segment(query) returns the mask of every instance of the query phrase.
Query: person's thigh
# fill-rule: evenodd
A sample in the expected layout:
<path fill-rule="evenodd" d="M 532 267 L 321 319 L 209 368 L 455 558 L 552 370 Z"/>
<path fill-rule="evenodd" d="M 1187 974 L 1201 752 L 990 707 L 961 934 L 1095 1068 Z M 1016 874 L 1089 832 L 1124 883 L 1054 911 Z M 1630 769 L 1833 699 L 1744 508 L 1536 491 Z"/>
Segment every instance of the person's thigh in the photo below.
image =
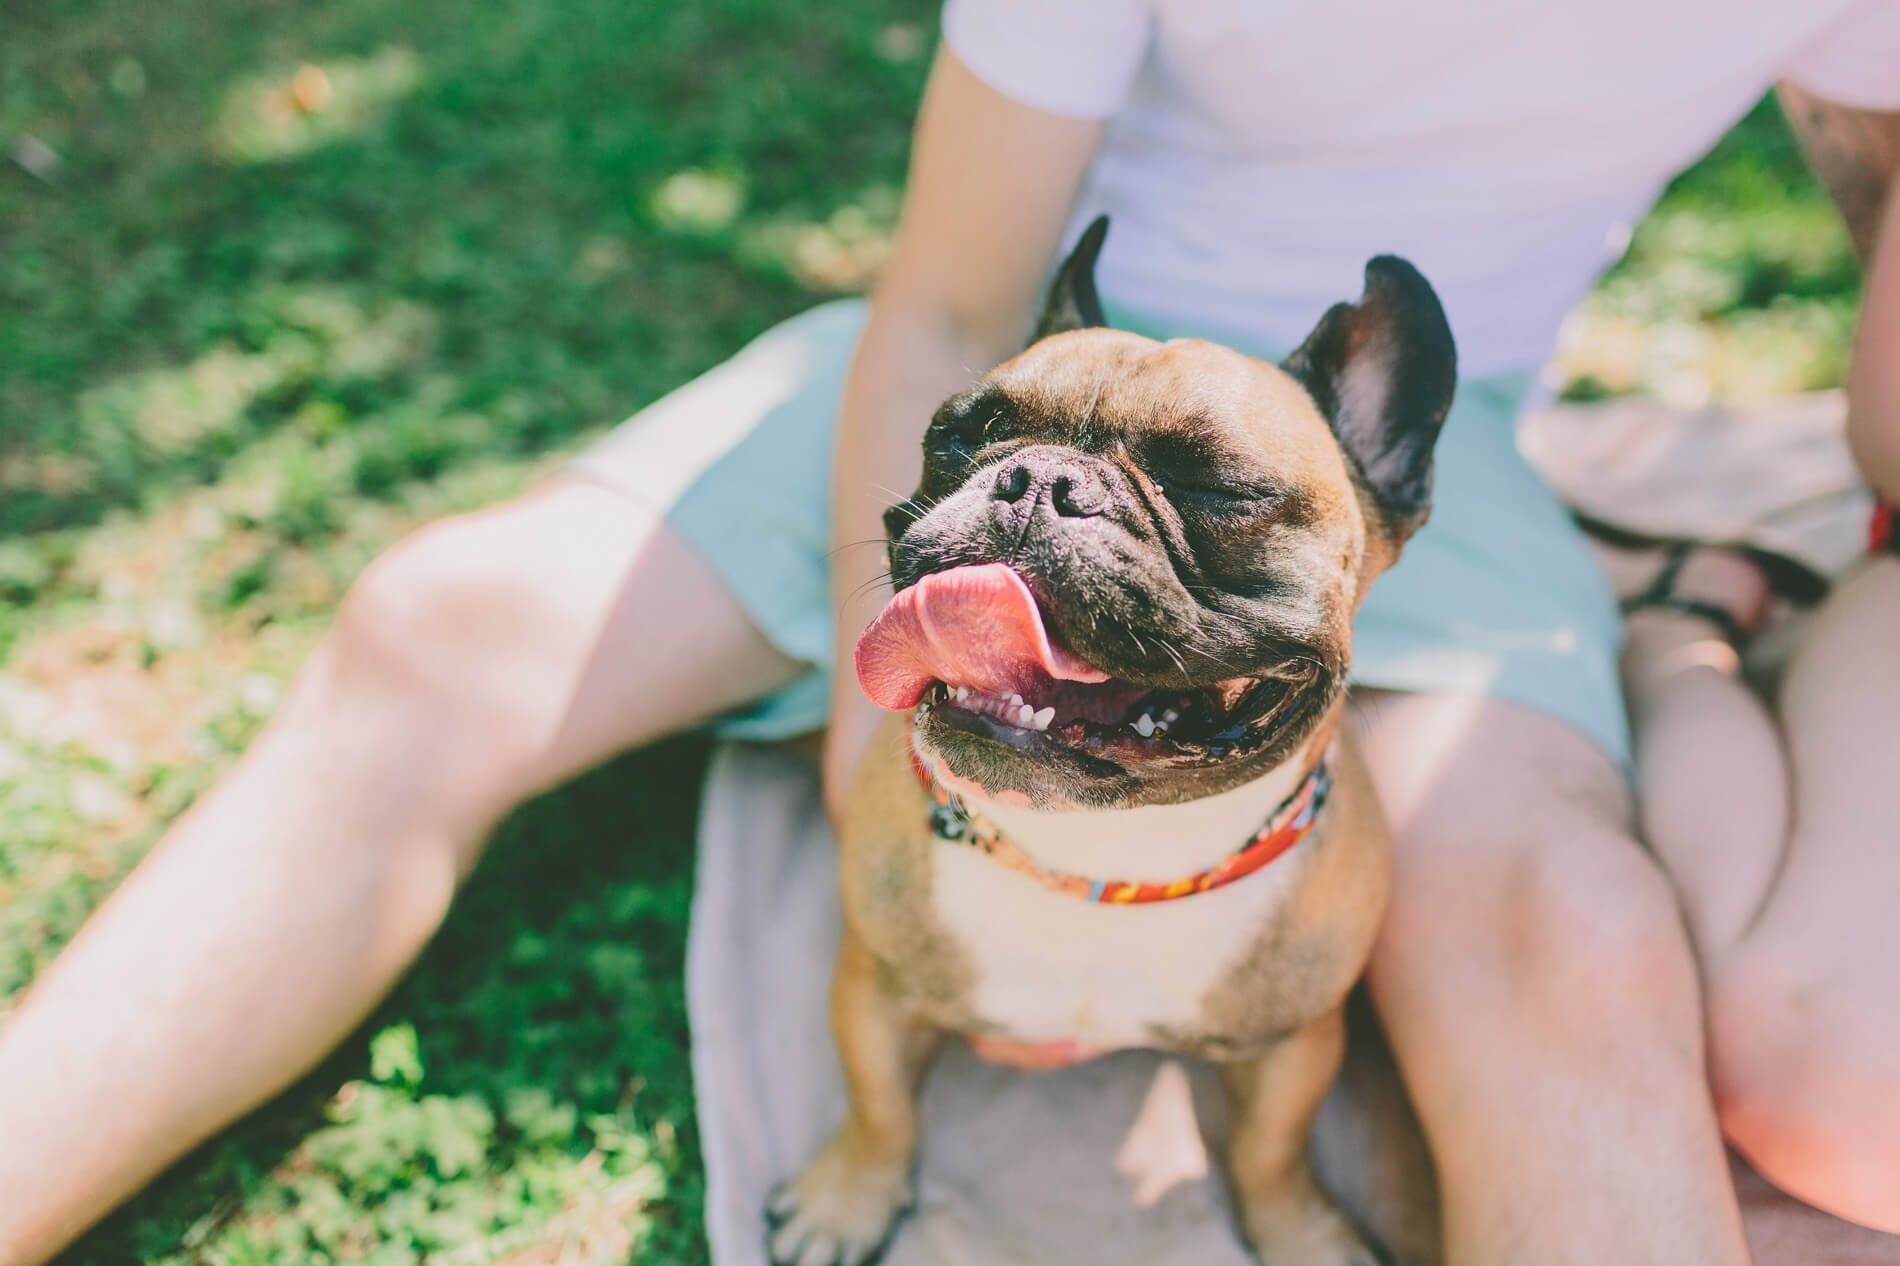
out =
<path fill-rule="evenodd" d="M 1826 1210 L 1879 1229 L 1900 1232 L 1900 921 L 1900 783 L 1900 581 L 1900 560 L 1882 558 L 1845 582 L 1821 611 L 1790 666 L 1778 703 L 1793 774 L 1795 814 L 1787 852 L 1765 902 L 1735 950 L 1715 969 L 1710 1020 L 1712 1063 L 1724 1126 L 1740 1150 L 1773 1182 Z"/>
<path fill-rule="evenodd" d="M 1372 993 L 1441 1174 L 1448 1259 L 1459 1263 L 1641 1261 L 1742 1262 L 1746 1255 L 1705 1077 L 1697 977 L 1673 896 L 1655 866 L 1631 837 L 1628 796 L 1618 767 L 1578 730 L 1541 712 L 1481 695 L 1365 693 L 1356 693 L 1355 722 L 1395 836 L 1393 901 L 1368 973 Z"/>
<path fill-rule="evenodd" d="M 829 457 L 839 397 L 865 312 L 862 302 L 837 302 L 809 310 L 773 327 L 728 359 L 610 430 L 541 490 L 503 506 L 434 524 L 378 560 L 357 585 L 342 613 L 332 655 L 444 746 L 454 811 L 492 814 L 621 750 L 702 722 L 729 736 L 780 739 L 824 724 L 831 620 L 827 578 Z"/>
<path fill-rule="evenodd" d="M 623 423 L 570 464 L 569 472 L 664 510 L 667 527 L 700 560 L 772 646 L 803 670 L 781 688 L 720 714 L 713 729 L 724 737 L 771 740 L 816 730 L 827 721 L 834 636 L 830 581 L 830 468 L 843 385 L 869 309 L 862 300 L 840 300 L 810 309 L 767 330 L 732 358 Z M 856 543 L 858 548 L 882 550 L 882 541 Z"/>
<path fill-rule="evenodd" d="M 352 681 L 411 704 L 451 753 L 468 748 L 468 769 L 485 775 L 495 809 L 573 775 L 616 753 L 702 722 L 785 684 L 803 669 L 768 640 L 706 562 L 654 509 L 587 480 L 563 477 L 516 501 L 431 525 L 374 563 L 347 599 L 334 640 L 343 695 Z"/>

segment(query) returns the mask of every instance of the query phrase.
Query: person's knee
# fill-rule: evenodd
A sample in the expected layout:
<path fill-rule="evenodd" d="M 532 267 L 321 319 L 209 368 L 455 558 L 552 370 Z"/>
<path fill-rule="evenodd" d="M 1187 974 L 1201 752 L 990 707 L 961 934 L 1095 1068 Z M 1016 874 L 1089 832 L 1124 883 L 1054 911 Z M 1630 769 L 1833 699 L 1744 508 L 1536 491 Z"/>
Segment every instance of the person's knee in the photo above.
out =
<path fill-rule="evenodd" d="M 1596 824 L 1572 824 L 1570 829 L 1529 844 L 1507 868 L 1499 898 L 1510 945 L 1527 969 L 1527 983 L 1558 984 L 1575 992 L 1584 1008 L 1599 1006 L 1606 990 L 1617 998 L 1673 1008 L 1695 998 L 1697 988 L 1691 953 L 1676 898 L 1663 873 L 1628 833 Z"/>
<path fill-rule="evenodd" d="M 1659 869 L 1628 834 L 1588 814 L 1561 810 L 1512 819 L 1444 824 L 1431 838 L 1406 840 L 1404 847 L 1429 860 L 1411 865 L 1419 892 L 1397 892 L 1380 955 L 1428 990 L 1442 974 L 1468 996 L 1490 994 L 1496 1003 L 1563 1030 L 1624 1023 L 1663 1024 L 1682 1042 L 1693 1044 L 1698 999 L 1695 972 L 1675 897 Z"/>
<path fill-rule="evenodd" d="M 435 690 L 446 684 L 438 680 L 454 667 L 458 645 L 473 633 L 496 584 L 493 556 L 475 547 L 476 519 L 458 516 L 429 525 L 376 558 L 354 582 L 339 609 L 332 633 L 345 671 L 377 679 L 379 685 L 405 694 Z"/>
<path fill-rule="evenodd" d="M 1747 946 L 1721 968 L 1710 989 L 1708 1024 L 1711 1079 L 1723 1133 L 1767 1178 L 1800 1197 L 1850 1219 L 1890 1231 L 1900 1231 L 1900 1101 L 1893 1092 L 1897 1080 L 1896 1037 L 1890 990 L 1858 988 L 1839 964 L 1810 963 L 1790 948 L 1766 943 Z"/>
<path fill-rule="evenodd" d="M 1619 768 L 1578 731 L 1542 713 L 1502 701 L 1403 695 L 1377 699 L 1381 709 L 1360 718 L 1365 750 L 1393 826 L 1393 886 L 1389 912 L 1372 964 L 1372 984 L 1382 1006 L 1418 998 L 1423 1033 L 1480 1008 L 1514 1033 L 1532 1025 L 1563 1049 L 1583 1049 L 1590 1034 L 1629 1027 L 1666 1033 L 1672 1058 L 1700 1065 L 1698 984 L 1686 930 L 1673 892 L 1661 870 L 1632 836 L 1628 787 Z"/>
<path fill-rule="evenodd" d="M 534 602 L 534 590 L 496 541 L 487 515 L 445 519 L 416 533 L 375 560 L 352 586 L 337 612 L 319 681 L 310 685 L 331 713 L 352 715 L 363 732 L 385 734 L 395 743 L 424 743 L 436 765 L 456 767 L 457 779 L 495 777 L 532 759 L 535 737 L 545 727 L 531 695 L 519 688 L 520 673 L 495 644 L 495 629 L 508 623 L 507 606 Z M 519 659 L 532 658 L 532 648 L 521 647 Z"/>

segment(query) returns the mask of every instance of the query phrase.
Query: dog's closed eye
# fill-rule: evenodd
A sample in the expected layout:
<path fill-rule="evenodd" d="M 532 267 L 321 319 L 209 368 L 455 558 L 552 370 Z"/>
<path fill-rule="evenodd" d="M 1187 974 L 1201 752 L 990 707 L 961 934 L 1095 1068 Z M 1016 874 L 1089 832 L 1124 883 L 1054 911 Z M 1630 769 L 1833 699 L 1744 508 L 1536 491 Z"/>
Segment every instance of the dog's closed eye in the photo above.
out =
<path fill-rule="evenodd" d="M 1272 514 L 1293 495 L 1292 489 L 1246 463 L 1222 447 L 1207 440 L 1172 436 L 1158 436 L 1149 441 L 1142 452 L 1142 464 L 1150 487 L 1184 510 L 1257 514 Z"/>
<path fill-rule="evenodd" d="M 952 447 L 973 452 L 985 445 L 1014 435 L 1017 422 L 1014 409 L 1006 397 L 980 387 L 972 391 L 952 398 L 939 408 L 926 431 L 926 446 Z"/>

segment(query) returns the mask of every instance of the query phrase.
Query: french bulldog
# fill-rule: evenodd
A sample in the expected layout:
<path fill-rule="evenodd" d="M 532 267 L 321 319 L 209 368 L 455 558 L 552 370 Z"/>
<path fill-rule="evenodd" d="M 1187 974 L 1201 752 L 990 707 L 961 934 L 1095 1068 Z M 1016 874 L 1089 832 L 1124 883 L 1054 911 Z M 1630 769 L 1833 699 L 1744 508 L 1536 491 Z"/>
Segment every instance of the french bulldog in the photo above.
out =
<path fill-rule="evenodd" d="M 1433 447 L 1455 390 L 1455 344 L 1433 289 L 1405 260 L 1371 259 L 1359 301 L 1335 305 L 1279 367 L 1202 340 L 1157 341 L 1106 327 L 1092 276 L 1108 223 L 1094 222 L 1057 272 L 1029 348 L 939 408 L 927 429 L 919 488 L 885 515 L 894 597 L 858 642 L 855 667 L 869 698 L 891 712 L 860 767 L 842 826 L 841 877 L 846 920 L 829 1011 L 850 1094 L 847 1120 L 804 1168 L 773 1191 L 766 1211 L 768 1252 L 781 1266 L 859 1266 L 877 1256 L 910 1198 L 920 1079 L 945 1034 L 963 1034 L 981 1055 L 1042 1067 L 1130 1047 L 1162 1048 L 1218 1062 L 1234 1122 L 1226 1167 L 1242 1235 L 1264 1262 L 1368 1265 L 1378 1259 L 1312 1175 L 1307 1134 L 1343 1056 L 1343 1003 L 1366 963 L 1387 896 L 1389 844 L 1377 801 L 1342 717 L 1355 609 L 1429 513 Z"/>

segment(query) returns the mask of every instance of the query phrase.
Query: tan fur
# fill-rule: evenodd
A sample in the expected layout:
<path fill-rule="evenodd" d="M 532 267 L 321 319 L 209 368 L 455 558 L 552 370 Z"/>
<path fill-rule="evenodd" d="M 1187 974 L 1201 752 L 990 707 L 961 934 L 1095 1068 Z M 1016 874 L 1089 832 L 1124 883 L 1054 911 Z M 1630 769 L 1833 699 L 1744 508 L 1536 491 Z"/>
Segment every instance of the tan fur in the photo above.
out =
<path fill-rule="evenodd" d="M 841 883 L 847 927 L 867 951 L 860 968 L 881 967 L 883 987 L 919 1015 L 946 1029 L 963 1029 L 972 1019 L 969 1003 L 975 982 L 966 955 L 935 918 L 932 896 L 934 839 L 929 830 L 927 800 L 908 762 L 903 718 L 892 715 L 880 725 L 857 774 L 841 839 Z"/>
<path fill-rule="evenodd" d="M 1345 1000 L 1369 955 L 1389 887 L 1386 828 L 1351 735 L 1341 736 L 1332 797 L 1315 829 L 1293 854 L 1276 862 L 1284 890 L 1267 902 L 1198 908 L 1251 910 L 1257 924 L 1232 928 L 1233 961 L 1208 963 L 1206 983 L 1183 1026 L 1149 1029 L 1152 1044 L 1221 1061 L 1233 1112 L 1230 1172 L 1244 1234 L 1272 1259 L 1326 1266 L 1369 1266 L 1375 1259 L 1315 1179 L 1306 1157 L 1314 1114 L 1341 1066 Z M 843 830 L 841 872 L 847 930 L 836 973 L 831 1015 L 851 1094 L 849 1119 L 829 1145 L 775 1199 L 774 1258 L 860 1262 L 908 1196 L 908 1159 L 915 1144 L 914 1085 L 940 1031 L 996 1031 L 982 1007 L 981 956 L 949 930 L 933 889 L 942 847 L 928 828 L 928 800 L 908 761 L 904 718 L 891 716 L 880 729 L 860 767 Z M 1089 413 L 1129 426 L 1193 428 L 1221 418 L 1222 435 L 1302 491 L 1320 556 L 1338 577 L 1324 617 L 1342 648 L 1350 637 L 1350 621 L 1371 579 L 1396 556 L 1397 543 L 1380 538 L 1330 429 L 1302 388 L 1280 370 L 1192 340 L 1160 345 L 1111 331 L 1086 331 L 1047 338 L 993 375 L 1025 399 L 1046 401 L 1051 418 L 1068 409 L 1088 367 L 1146 357 L 1144 372 L 1097 389 Z M 1103 906 L 1103 917 L 1142 926 L 1136 913 Z M 1344 704 L 1336 703 L 1313 749 L 1341 722 Z M 999 920 L 998 937 L 1031 934 Z"/>
<path fill-rule="evenodd" d="M 1314 830 L 1320 844 L 1296 894 L 1254 938 L 1252 951 L 1230 966 L 1220 983 L 1202 998 L 1198 1031 L 1181 1035 L 1184 1047 L 1211 1059 L 1233 1059 L 1259 1054 L 1297 1029 L 1337 1009 L 1364 966 L 1384 910 L 1389 880 L 1388 840 L 1383 817 L 1350 731 L 1343 733 L 1334 769 L 1335 787 L 1326 814 Z"/>
<path fill-rule="evenodd" d="M 909 1203 L 911 1164 L 917 1141 L 916 1091 L 944 1030 L 914 1017 L 884 986 L 874 957 L 848 923 L 841 946 L 830 1002 L 830 1018 L 848 1089 L 848 1119 L 796 1179 L 775 1191 L 767 1209 L 772 1221 L 769 1243 L 775 1259 L 795 1260 L 808 1236 L 818 1227 L 839 1254 L 860 1260 L 875 1253 L 888 1234 L 895 1214 Z"/>
<path fill-rule="evenodd" d="M 1318 1186 L 1306 1156 L 1308 1137 L 1321 1102 L 1342 1065 L 1345 1031 L 1342 1006 L 1334 1006 L 1257 1057 L 1223 1064 L 1221 1071 L 1233 1118 L 1233 1132 L 1228 1151 L 1229 1177 L 1245 1237 L 1257 1252 L 1288 1262 L 1376 1266 L 1377 1259 Z"/>
<path fill-rule="evenodd" d="M 1362 989 L 1354 994 L 1347 1009 L 1347 1054 L 1337 1082 L 1315 1126 L 1311 1147 L 1315 1168 L 1336 1198 L 1401 1266 L 1437 1266 L 1443 1259 L 1439 1196 L 1435 1168 L 1423 1132 L 1369 1000 Z"/>
<path fill-rule="evenodd" d="M 1329 525 L 1341 582 L 1334 613 L 1337 636 L 1347 638 L 1349 621 L 1373 579 L 1396 560 L 1399 544 L 1375 533 L 1364 492 L 1354 483 L 1335 434 L 1303 387 L 1279 368 L 1203 339 L 1176 339 L 1160 344 L 1135 334 L 1091 328 L 1044 339 L 994 371 L 988 380 L 1027 399 L 1043 399 L 1052 418 L 1061 415 L 1098 366 L 1143 358 L 1141 373 L 1100 392 L 1091 414 L 1141 420 L 1145 429 L 1158 434 L 1196 429 L 1209 417 L 1244 419 L 1245 424 L 1231 428 L 1262 467 L 1274 469 L 1311 499 L 1313 520 Z M 1144 472 L 1135 469 L 1129 473 L 1149 484 Z"/>

